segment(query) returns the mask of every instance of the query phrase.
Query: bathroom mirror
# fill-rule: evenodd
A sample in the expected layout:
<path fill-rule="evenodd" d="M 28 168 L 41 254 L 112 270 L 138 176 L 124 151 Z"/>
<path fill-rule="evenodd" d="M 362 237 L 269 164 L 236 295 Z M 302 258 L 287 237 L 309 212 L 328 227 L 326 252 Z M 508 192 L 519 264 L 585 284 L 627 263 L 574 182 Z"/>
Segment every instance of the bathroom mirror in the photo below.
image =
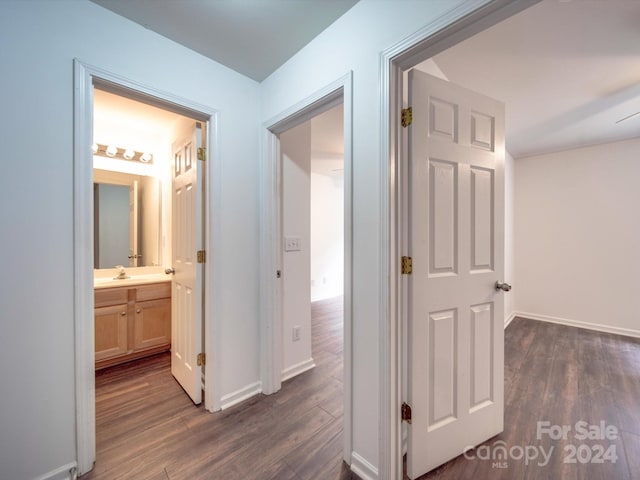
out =
<path fill-rule="evenodd" d="M 154 177 L 137 175 L 94 169 L 94 269 L 112 268 L 119 264 L 128 267 L 161 266 L 162 198 L 160 180 Z"/>

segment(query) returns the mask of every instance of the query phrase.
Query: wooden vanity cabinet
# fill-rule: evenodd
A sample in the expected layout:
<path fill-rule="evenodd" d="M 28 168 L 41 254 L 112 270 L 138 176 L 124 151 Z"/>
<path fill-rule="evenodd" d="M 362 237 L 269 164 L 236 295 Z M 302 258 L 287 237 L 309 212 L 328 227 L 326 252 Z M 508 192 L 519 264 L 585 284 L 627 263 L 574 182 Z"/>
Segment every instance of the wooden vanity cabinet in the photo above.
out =
<path fill-rule="evenodd" d="M 153 288 L 151 286 L 137 292 L 135 308 L 135 315 L 133 323 L 133 351 L 145 350 L 149 348 L 171 345 L 171 283 L 167 283 L 160 286 Z"/>
<path fill-rule="evenodd" d="M 108 359 L 124 355 L 128 352 L 127 330 L 128 326 L 127 304 L 117 305 L 101 307 L 95 309 L 95 357 L 96 363 Z"/>
<path fill-rule="evenodd" d="M 124 287 L 107 288 L 95 290 L 95 354 L 96 370 L 171 349 L 171 282 L 162 283 Z"/>

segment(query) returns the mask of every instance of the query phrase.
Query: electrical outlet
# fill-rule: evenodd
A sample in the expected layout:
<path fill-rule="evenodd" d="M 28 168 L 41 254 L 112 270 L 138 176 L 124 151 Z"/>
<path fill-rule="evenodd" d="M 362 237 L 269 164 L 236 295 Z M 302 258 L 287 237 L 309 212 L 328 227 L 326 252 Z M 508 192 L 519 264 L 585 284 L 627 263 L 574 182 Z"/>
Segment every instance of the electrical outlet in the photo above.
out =
<path fill-rule="evenodd" d="M 295 251 L 300 251 L 301 249 L 301 238 L 299 237 L 285 237 L 284 244 L 284 249 L 286 252 Z"/>
<path fill-rule="evenodd" d="M 292 330 L 292 340 L 295 341 L 299 341 L 300 339 L 300 326 L 294 326 Z"/>

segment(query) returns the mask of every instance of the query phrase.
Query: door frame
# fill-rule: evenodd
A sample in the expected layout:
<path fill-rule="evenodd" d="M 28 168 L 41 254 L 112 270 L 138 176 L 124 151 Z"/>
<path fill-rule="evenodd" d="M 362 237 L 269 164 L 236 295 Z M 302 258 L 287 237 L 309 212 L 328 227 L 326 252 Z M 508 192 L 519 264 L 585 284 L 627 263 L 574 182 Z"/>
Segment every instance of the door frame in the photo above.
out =
<path fill-rule="evenodd" d="M 261 136 L 262 152 L 260 166 L 260 191 L 261 205 L 260 226 L 261 246 L 260 299 L 261 377 L 263 394 L 273 394 L 281 388 L 283 346 L 282 287 L 276 272 L 282 269 L 282 235 L 281 226 L 282 199 L 280 141 L 278 135 L 338 105 L 343 103 L 344 147 L 344 305 L 343 309 L 344 369 L 344 392 L 343 459 L 351 465 L 352 437 L 352 239 L 352 91 L 353 74 L 352 71 L 263 123 Z"/>
<path fill-rule="evenodd" d="M 214 397 L 214 392 L 220 392 L 218 384 L 221 377 L 215 355 L 216 317 L 213 302 L 204 299 L 214 299 L 214 286 L 217 280 L 213 266 L 215 262 L 215 253 L 212 249 L 220 236 L 218 216 L 216 206 L 220 197 L 221 188 L 220 175 L 221 167 L 218 151 L 218 112 L 212 108 L 138 82 L 74 59 L 74 68 L 73 187 L 74 263 L 73 267 L 74 285 L 75 375 L 76 429 L 76 451 L 79 476 L 91 470 L 96 457 L 94 331 L 93 317 L 94 312 L 93 265 L 93 174 L 91 146 L 93 133 L 93 87 L 97 84 L 106 88 L 113 93 L 140 99 L 159 107 L 185 115 L 207 124 L 206 131 L 207 148 L 205 165 L 203 198 L 205 213 L 202 226 L 204 234 L 203 244 L 205 249 L 210 251 L 211 261 L 203 265 L 204 286 L 203 290 L 203 345 L 212 366 L 204 371 L 205 408 L 210 411 L 219 410 L 219 399 Z"/>
<path fill-rule="evenodd" d="M 381 250 L 380 265 L 379 345 L 380 353 L 380 410 L 379 479 L 403 478 L 403 450 L 402 423 L 400 415 L 403 383 L 402 360 L 404 353 L 402 339 L 402 320 L 406 310 L 406 286 L 400 273 L 399 261 L 406 248 L 408 227 L 406 213 L 407 180 L 404 165 L 400 111 L 403 105 L 403 73 L 423 61 L 539 2 L 541 0 L 468 0 L 401 41 L 386 49 L 380 55 L 380 99 L 381 205 L 379 230 Z"/>

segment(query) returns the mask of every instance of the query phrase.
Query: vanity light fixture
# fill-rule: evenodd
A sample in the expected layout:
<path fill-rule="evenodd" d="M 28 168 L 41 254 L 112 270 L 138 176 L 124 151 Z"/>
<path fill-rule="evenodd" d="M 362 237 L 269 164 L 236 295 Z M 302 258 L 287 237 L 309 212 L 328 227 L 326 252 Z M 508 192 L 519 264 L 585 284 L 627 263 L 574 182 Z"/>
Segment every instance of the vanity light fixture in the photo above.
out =
<path fill-rule="evenodd" d="M 108 157 L 115 157 L 118 152 L 118 148 L 114 146 L 110 145 L 106 148 L 105 152 Z"/>
<path fill-rule="evenodd" d="M 148 152 L 140 152 L 129 149 L 119 148 L 115 146 L 111 145 L 93 143 L 91 147 L 94 155 L 119 159 L 147 163 L 152 163 L 153 155 Z"/>

